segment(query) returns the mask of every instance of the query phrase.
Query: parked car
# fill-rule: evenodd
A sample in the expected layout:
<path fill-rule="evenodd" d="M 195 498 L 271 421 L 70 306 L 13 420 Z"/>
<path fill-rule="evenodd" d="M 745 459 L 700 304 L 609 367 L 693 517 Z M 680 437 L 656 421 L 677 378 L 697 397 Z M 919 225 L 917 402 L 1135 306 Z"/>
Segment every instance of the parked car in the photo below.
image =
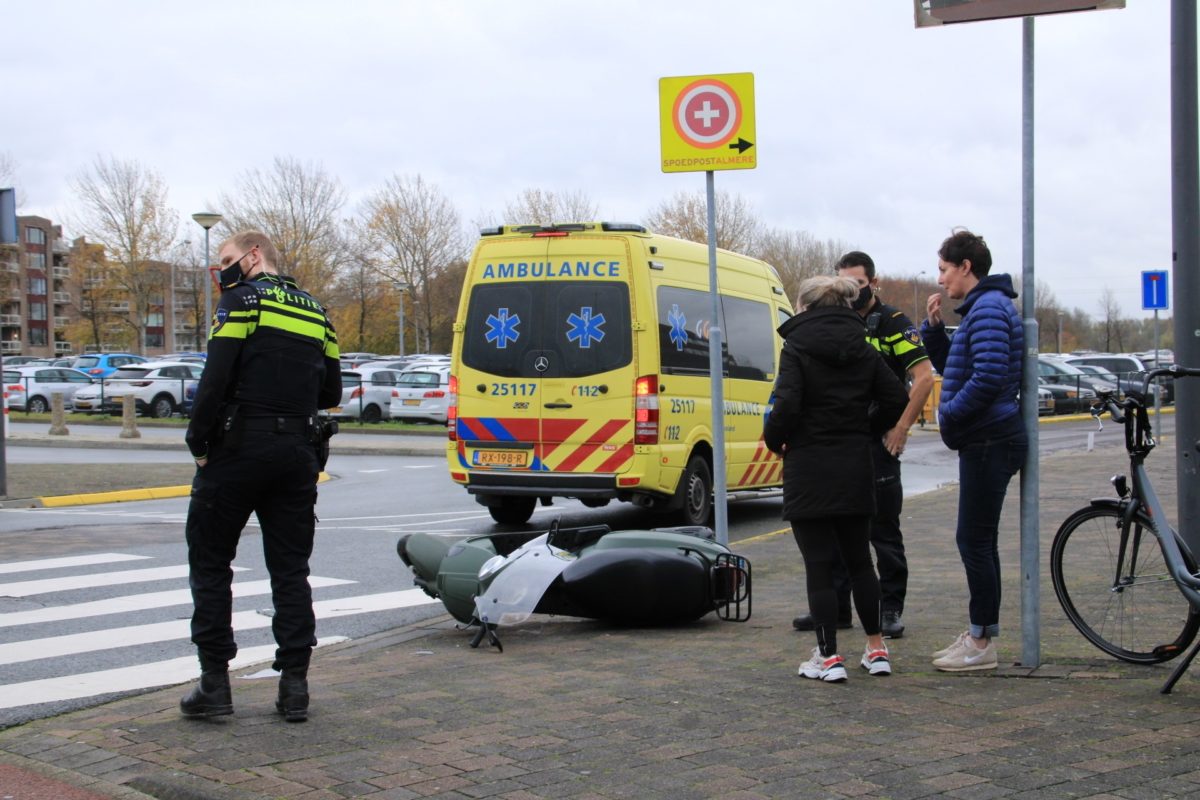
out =
<path fill-rule="evenodd" d="M 12 356 L 5 356 L 1 359 L 4 367 L 19 366 L 40 360 L 40 357 L 34 356 L 29 356 L 16 355 Z"/>
<path fill-rule="evenodd" d="M 401 372 L 391 369 L 365 366 L 354 370 L 343 370 L 341 374 L 343 388 L 341 401 L 338 407 L 328 410 L 331 417 L 345 419 L 360 419 L 364 422 L 376 422 L 389 417 L 391 401 L 396 392 L 396 384 Z"/>
<path fill-rule="evenodd" d="M 75 369 L 80 370 L 94 378 L 105 378 L 123 366 L 146 362 L 146 357 L 125 353 L 100 353 L 98 354 L 88 354 L 77 356 L 70 366 Z"/>
<path fill-rule="evenodd" d="M 1130 387 L 1136 391 L 1141 391 L 1141 378 L 1120 378 L 1102 367 L 1080 363 L 1072 365 L 1085 372 L 1117 386 L 1119 391 L 1124 394 Z M 1162 386 L 1158 384 L 1151 384 L 1149 388 L 1149 400 L 1151 404 L 1161 402 Z"/>
<path fill-rule="evenodd" d="M 1096 392 L 1107 391 L 1113 391 L 1117 389 L 1117 382 L 1107 380 L 1093 373 L 1088 372 L 1073 364 L 1068 363 L 1063 359 L 1057 357 L 1045 355 L 1038 355 L 1038 375 L 1047 378 L 1053 382 L 1070 386 L 1074 385 L 1080 388 L 1089 388 Z"/>
<path fill-rule="evenodd" d="M 207 354 L 202 352 L 179 352 L 162 355 L 156 358 L 155 361 L 177 361 L 197 363 L 202 364 L 206 363 Z"/>
<path fill-rule="evenodd" d="M 1137 356 L 1126 354 L 1098 353 L 1070 357 L 1067 362 L 1078 366 L 1084 364 L 1101 367 L 1114 374 L 1124 382 L 1128 380 L 1128 387 L 1140 391 L 1140 385 L 1148 369 L 1147 365 Z M 1161 402 L 1166 403 L 1173 402 L 1173 381 L 1161 379 L 1158 383 L 1162 388 Z M 1122 391 L 1128 391 L 1123 384 Z"/>
<path fill-rule="evenodd" d="M 423 420 L 446 424 L 449 401 L 449 366 L 439 367 L 431 367 L 406 371 L 400 374 L 396 387 L 396 392 L 391 401 L 390 415 L 392 419 Z"/>
<path fill-rule="evenodd" d="M 1039 383 L 1041 387 L 1050 391 L 1054 399 L 1054 413 L 1061 414 L 1085 413 L 1089 411 L 1097 393 L 1089 388 L 1083 388 L 1073 384 L 1055 383 L 1053 378 L 1039 376 Z"/>
<path fill-rule="evenodd" d="M 4 387 L 8 395 L 9 409 L 34 413 L 44 413 L 50 410 L 52 394 L 59 393 L 63 395 L 64 409 L 73 408 L 73 399 L 78 391 L 93 384 L 94 380 L 82 372 L 70 368 L 39 365 L 5 366 L 3 372 Z"/>
<path fill-rule="evenodd" d="M 134 394 L 137 412 L 157 418 L 169 417 L 180 409 L 187 386 L 196 384 L 202 373 L 204 366 L 189 362 L 146 361 L 122 367 L 98 385 L 81 391 L 75 397 L 76 410 L 121 412 L 124 394 Z"/>
<path fill-rule="evenodd" d="M 349 353 L 341 353 L 340 358 L 342 369 L 354 369 L 371 361 L 378 360 L 379 356 L 373 353 L 359 352 L 353 352 Z"/>
<path fill-rule="evenodd" d="M 1048 389 L 1042 386 L 1038 386 L 1038 416 L 1051 415 L 1055 414 L 1055 403 L 1053 393 Z"/>

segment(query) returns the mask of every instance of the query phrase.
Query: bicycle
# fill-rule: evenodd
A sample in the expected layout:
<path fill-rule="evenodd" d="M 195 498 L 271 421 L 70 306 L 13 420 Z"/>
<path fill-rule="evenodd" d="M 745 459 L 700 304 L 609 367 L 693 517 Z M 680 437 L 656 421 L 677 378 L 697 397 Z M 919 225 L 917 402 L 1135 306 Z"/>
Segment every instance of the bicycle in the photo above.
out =
<path fill-rule="evenodd" d="M 1099 392 L 1091 411 L 1099 426 L 1105 412 L 1125 427 L 1125 447 L 1129 456 L 1132 485 L 1123 474 L 1112 477 L 1118 498 L 1097 498 L 1065 519 L 1055 535 L 1051 547 L 1051 573 L 1054 590 L 1069 620 L 1095 646 L 1118 659 L 1137 664 L 1156 664 L 1175 658 L 1187 649 L 1200 629 L 1200 571 L 1185 542 L 1168 523 L 1143 462 L 1155 446 L 1145 399 L 1150 381 L 1159 376 L 1200 377 L 1200 369 L 1175 366 L 1150 371 L 1143 377 L 1141 394 L 1131 391 L 1118 400 L 1119 390 Z M 1167 695 L 1200 650 L 1198 643 L 1174 669 L 1161 692 Z"/>

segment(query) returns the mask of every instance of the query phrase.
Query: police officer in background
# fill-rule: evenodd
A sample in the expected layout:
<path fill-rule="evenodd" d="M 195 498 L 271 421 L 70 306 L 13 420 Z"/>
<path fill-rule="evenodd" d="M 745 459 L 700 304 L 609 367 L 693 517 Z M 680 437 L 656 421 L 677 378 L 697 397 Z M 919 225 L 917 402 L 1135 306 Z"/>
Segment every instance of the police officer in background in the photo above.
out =
<path fill-rule="evenodd" d="M 868 340 L 883 357 L 885 362 L 903 383 L 911 378 L 908 403 L 897 424 L 872 446 L 877 510 L 871 522 L 870 540 L 875 551 L 881 591 L 881 619 L 883 636 L 900 639 L 904 631 L 902 616 L 907 586 L 908 570 L 900 524 L 903 497 L 900 458 L 906 444 L 909 430 L 919 417 L 933 385 L 933 370 L 917 330 L 902 311 L 884 303 L 878 297 L 879 281 L 872 258 L 862 251 L 851 251 L 842 256 L 835 267 L 839 275 L 857 280 L 861 292 L 853 307 L 863 317 Z M 835 563 L 833 578 L 838 597 L 838 628 L 851 628 L 850 586 L 844 565 L 840 561 Z M 811 614 L 803 614 L 793 620 L 794 627 L 800 631 L 814 630 Z"/>
<path fill-rule="evenodd" d="M 249 230 L 232 236 L 219 248 L 222 293 L 212 321 L 206 366 L 197 390 L 185 441 L 197 465 L 186 526 L 191 588 L 194 606 L 191 628 L 201 667 L 200 683 L 179 703 L 184 717 L 199 718 L 233 714 L 228 664 L 237 651 L 232 628 L 232 564 L 241 532 L 252 512 L 257 513 L 274 606 L 272 626 L 277 646 L 274 668 L 281 672 L 276 708 L 289 721 L 305 721 L 308 707 L 307 668 L 316 642 L 308 564 L 314 544 L 316 487 L 330 431 L 317 415 L 318 409 L 335 406 L 342 396 L 339 353 L 335 332 L 322 306 L 287 277 L 277 274 L 278 251 L 265 234 Z"/>

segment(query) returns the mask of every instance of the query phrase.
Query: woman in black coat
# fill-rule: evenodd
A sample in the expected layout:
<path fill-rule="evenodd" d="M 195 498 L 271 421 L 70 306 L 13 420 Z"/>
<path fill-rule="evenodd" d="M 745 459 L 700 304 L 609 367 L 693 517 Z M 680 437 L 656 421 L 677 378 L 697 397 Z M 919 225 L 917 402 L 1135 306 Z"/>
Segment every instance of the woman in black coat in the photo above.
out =
<path fill-rule="evenodd" d="M 894 426 L 909 400 L 903 386 L 866 339 L 863 321 L 850 305 L 860 290 L 855 280 L 820 275 L 800 284 L 799 313 L 777 329 L 784 340 L 772 409 L 765 421 L 764 436 L 767 447 L 784 458 L 784 518 L 792 523 L 793 532 L 805 560 L 809 606 L 813 615 L 818 646 L 798 672 L 804 677 L 833 682 L 845 681 L 844 659 L 837 653 L 836 630 L 837 600 L 830 572 L 837 552 L 849 570 L 854 604 L 868 640 L 860 665 L 874 675 L 891 674 L 887 648 L 881 636 L 879 585 L 869 548 L 870 519 L 875 509 L 871 441 Z"/>

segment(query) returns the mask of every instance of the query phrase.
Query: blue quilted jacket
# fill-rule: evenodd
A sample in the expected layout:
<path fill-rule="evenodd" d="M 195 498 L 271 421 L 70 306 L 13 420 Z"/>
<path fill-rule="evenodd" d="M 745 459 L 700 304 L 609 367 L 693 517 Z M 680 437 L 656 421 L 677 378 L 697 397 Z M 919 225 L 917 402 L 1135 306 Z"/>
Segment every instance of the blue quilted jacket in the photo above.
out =
<path fill-rule="evenodd" d="M 1022 320 L 1012 300 L 1016 296 L 1009 274 L 987 275 L 972 289 L 956 312 L 963 318 L 952 339 L 947 336 L 944 324 L 930 326 L 927 319 L 922 325 L 922 338 L 933 365 L 943 377 L 938 414 L 941 436 L 947 446 L 956 450 L 969 443 L 987 438 L 998 430 L 1020 426 L 1019 389 L 1021 384 L 1024 343 Z"/>

